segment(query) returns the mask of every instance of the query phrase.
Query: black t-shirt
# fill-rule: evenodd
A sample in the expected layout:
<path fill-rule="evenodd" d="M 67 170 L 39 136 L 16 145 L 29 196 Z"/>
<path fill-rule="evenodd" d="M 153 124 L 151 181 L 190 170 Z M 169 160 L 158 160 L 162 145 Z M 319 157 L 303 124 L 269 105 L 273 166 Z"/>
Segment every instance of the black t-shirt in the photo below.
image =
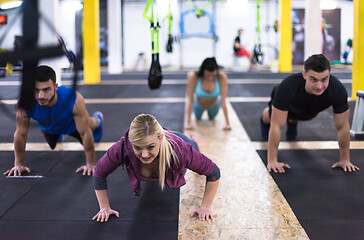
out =
<path fill-rule="evenodd" d="M 273 106 L 282 111 L 288 111 L 288 119 L 307 120 L 311 119 L 314 117 L 320 112 L 333 105 L 333 112 L 337 114 L 345 112 L 349 108 L 347 100 L 348 96 L 345 88 L 341 82 L 334 76 L 330 75 L 329 80 L 329 84 L 326 90 L 319 96 L 307 93 L 305 89 L 305 80 L 302 75 L 302 73 L 296 73 L 298 74 L 293 74 L 284 79 L 274 90 L 274 96 L 272 102 Z"/>
<path fill-rule="evenodd" d="M 237 36 L 234 41 L 234 47 L 233 48 L 235 52 L 236 52 L 240 49 L 235 47 L 235 42 L 238 42 L 240 45 L 240 38 L 241 37 Z"/>

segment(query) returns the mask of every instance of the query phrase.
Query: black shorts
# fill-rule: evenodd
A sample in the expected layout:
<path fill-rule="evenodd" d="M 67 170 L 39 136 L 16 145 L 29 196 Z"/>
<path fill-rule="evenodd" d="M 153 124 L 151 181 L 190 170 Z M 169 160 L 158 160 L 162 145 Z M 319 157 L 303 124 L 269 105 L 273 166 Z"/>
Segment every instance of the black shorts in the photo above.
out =
<path fill-rule="evenodd" d="M 42 131 L 42 132 L 45 137 L 45 138 L 51 149 L 53 149 L 55 148 L 57 143 L 60 136 L 61 135 L 50 134 L 44 131 Z M 70 134 L 67 134 L 79 140 L 79 141 L 82 145 L 82 139 L 78 131 L 76 131 Z"/>

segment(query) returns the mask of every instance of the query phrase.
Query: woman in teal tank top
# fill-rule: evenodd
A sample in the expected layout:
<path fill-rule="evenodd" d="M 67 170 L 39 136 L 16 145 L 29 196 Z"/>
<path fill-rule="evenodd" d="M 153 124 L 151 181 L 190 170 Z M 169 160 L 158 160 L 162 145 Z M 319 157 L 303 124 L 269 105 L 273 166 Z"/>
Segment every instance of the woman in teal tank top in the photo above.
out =
<path fill-rule="evenodd" d="M 221 105 L 224 114 L 226 123 L 223 129 L 227 131 L 231 129 L 229 121 L 226 103 L 228 92 L 228 82 L 227 75 L 219 70 L 219 68 L 215 58 L 206 58 L 201 65 L 199 71 L 189 74 L 187 81 L 187 98 L 188 96 L 186 111 L 187 118 L 186 121 L 185 129 L 190 130 L 194 128 L 193 124 L 191 122 L 191 116 L 193 110 L 196 119 L 200 120 L 204 111 L 206 110 L 208 115 L 209 119 L 213 119 L 218 113 Z"/>

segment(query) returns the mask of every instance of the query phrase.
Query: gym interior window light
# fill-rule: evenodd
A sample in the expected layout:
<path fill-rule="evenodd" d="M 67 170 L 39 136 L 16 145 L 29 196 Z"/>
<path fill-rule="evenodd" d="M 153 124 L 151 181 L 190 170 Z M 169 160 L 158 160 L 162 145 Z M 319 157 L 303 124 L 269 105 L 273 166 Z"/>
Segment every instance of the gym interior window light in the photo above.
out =
<path fill-rule="evenodd" d="M 323 10 L 331 10 L 336 9 L 337 5 L 337 1 L 333 0 L 321 0 L 320 3 L 320 8 Z"/>
<path fill-rule="evenodd" d="M 21 6 L 22 2 L 23 1 L 10 1 L 5 3 L 4 3 L 0 5 L 0 9 L 5 10 L 15 8 Z"/>

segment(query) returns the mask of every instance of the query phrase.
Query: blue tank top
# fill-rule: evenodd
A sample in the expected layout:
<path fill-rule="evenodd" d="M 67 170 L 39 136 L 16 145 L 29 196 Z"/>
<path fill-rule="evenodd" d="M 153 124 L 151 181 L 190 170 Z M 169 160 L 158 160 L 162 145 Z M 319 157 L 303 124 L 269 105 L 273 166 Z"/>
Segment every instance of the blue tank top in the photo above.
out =
<path fill-rule="evenodd" d="M 202 90 L 201 83 L 201 78 L 199 78 L 198 82 L 195 88 L 195 93 L 198 98 L 202 98 L 207 99 L 217 98 L 220 94 L 220 87 L 217 79 L 215 77 L 215 91 L 211 93 L 206 92 Z"/>
<path fill-rule="evenodd" d="M 76 99 L 76 93 L 73 89 L 62 86 L 57 88 L 57 102 L 53 107 L 47 108 L 40 106 L 38 102 L 34 98 L 34 108 L 30 111 L 26 111 L 27 116 L 36 120 L 40 129 L 50 134 L 54 134 L 58 135 L 65 134 L 70 134 L 76 131 L 76 127 L 72 112 Z"/>

